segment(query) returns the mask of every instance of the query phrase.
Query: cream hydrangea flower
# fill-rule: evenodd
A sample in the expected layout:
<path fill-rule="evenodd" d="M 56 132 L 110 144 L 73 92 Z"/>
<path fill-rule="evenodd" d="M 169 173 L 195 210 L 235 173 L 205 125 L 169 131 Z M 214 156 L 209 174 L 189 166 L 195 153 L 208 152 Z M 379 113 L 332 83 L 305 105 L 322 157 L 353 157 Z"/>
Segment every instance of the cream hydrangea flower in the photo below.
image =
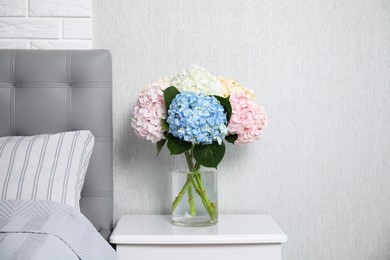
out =
<path fill-rule="evenodd" d="M 222 96 L 222 86 L 219 80 L 214 76 L 204 69 L 197 65 L 192 65 L 192 66 L 184 70 L 177 75 L 172 77 L 171 80 L 170 85 L 174 86 L 180 91 L 186 91 L 190 92 L 201 93 L 205 95 L 215 95 Z"/>
<path fill-rule="evenodd" d="M 222 86 L 223 97 L 227 97 L 231 95 L 232 92 L 237 92 L 245 94 L 245 95 L 254 100 L 255 98 L 256 100 L 255 92 L 254 94 L 253 90 L 241 86 L 239 82 L 233 79 L 223 78 L 225 77 L 219 76 L 216 78 L 221 82 Z"/>
<path fill-rule="evenodd" d="M 169 76 L 165 76 L 165 77 L 158 79 L 157 82 L 153 83 L 154 84 L 164 84 L 169 85 L 171 81 L 171 78 L 173 77 Z"/>

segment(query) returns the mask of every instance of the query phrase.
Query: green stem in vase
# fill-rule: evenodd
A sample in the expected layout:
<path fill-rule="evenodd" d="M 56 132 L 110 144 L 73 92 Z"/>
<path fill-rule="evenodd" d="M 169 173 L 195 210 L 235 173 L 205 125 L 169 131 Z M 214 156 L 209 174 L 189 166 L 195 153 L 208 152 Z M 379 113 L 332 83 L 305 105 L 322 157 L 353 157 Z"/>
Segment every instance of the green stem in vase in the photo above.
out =
<path fill-rule="evenodd" d="M 210 203 L 209 199 L 207 197 L 205 192 L 203 192 L 200 190 L 198 182 L 196 180 L 195 175 L 197 175 L 193 173 L 190 178 L 192 185 L 195 189 L 196 192 L 200 197 L 205 208 L 212 219 L 214 222 L 215 220 L 215 215 L 211 206 Z"/>
<path fill-rule="evenodd" d="M 196 214 L 194 200 L 192 188 L 191 184 L 188 189 L 188 199 L 190 210 L 190 212 L 191 216 L 195 216 Z M 188 178 L 190 178 L 189 176 Z"/>
<path fill-rule="evenodd" d="M 190 174 L 192 171 L 193 165 L 192 161 L 191 156 L 188 152 L 185 152 L 185 155 L 188 167 L 190 172 L 187 177 L 187 180 L 183 187 L 176 198 L 175 199 L 172 204 L 172 212 L 174 212 L 181 201 L 188 189 L 189 193 L 189 198 L 188 200 L 190 208 L 190 213 L 191 215 L 195 215 L 195 207 L 192 189 L 191 186 L 191 182 L 192 176 L 191 178 Z"/>
<path fill-rule="evenodd" d="M 206 193 L 206 191 L 203 185 L 200 172 L 198 170 L 194 175 L 194 180 L 195 178 L 198 188 L 198 193 L 202 200 L 202 202 L 204 205 L 209 214 L 213 221 L 215 221 L 215 215 L 216 209 L 215 204 L 210 201 Z"/>
<path fill-rule="evenodd" d="M 191 184 L 188 189 L 188 199 L 190 211 L 191 216 L 195 216 L 196 213 L 195 208 L 194 199 Z M 193 165 L 191 153 L 190 155 L 189 152 L 185 152 L 185 155 L 189 171 L 190 172 L 194 171 L 193 170 Z M 189 174 L 187 176 L 187 182 L 192 180 L 190 180 L 192 177 L 189 172 Z"/>
<path fill-rule="evenodd" d="M 215 218 L 215 217 L 212 209 L 208 199 L 205 193 L 206 192 L 201 191 L 201 189 L 197 188 L 196 191 L 197 193 L 200 197 L 204 206 L 207 211 L 209 215 L 212 219 L 214 222 Z M 195 184 L 193 181 L 193 185 L 197 185 L 199 184 Z M 195 177 L 194 179 L 196 179 Z"/>
<path fill-rule="evenodd" d="M 184 195 L 187 191 L 190 186 L 191 186 L 191 180 L 187 180 L 187 181 L 182 188 L 178 195 L 175 199 L 172 204 L 172 211 L 173 213 L 180 202 Z"/>
<path fill-rule="evenodd" d="M 191 215 L 195 217 L 196 213 L 194 201 L 194 197 L 192 188 L 194 188 L 196 192 L 200 197 L 202 202 L 212 221 L 216 221 L 216 215 L 217 209 L 214 203 L 210 201 L 206 193 L 205 189 L 203 185 L 201 174 L 199 170 L 201 166 L 197 161 L 194 166 L 192 155 L 192 148 L 191 152 L 187 151 L 185 153 L 186 161 L 188 166 L 189 172 L 187 175 L 187 180 L 183 187 L 175 199 L 172 204 L 172 212 L 174 212 L 176 208 L 182 199 L 185 193 L 188 191 L 188 201 Z"/>
<path fill-rule="evenodd" d="M 215 215 L 216 209 L 215 204 L 211 202 L 208 198 L 205 190 L 203 184 L 201 175 L 199 171 L 199 170 L 201 166 L 197 161 L 194 166 L 192 159 L 192 155 L 193 147 L 192 147 L 191 151 L 191 155 L 189 152 L 186 152 L 186 157 L 189 168 L 191 168 L 193 173 L 191 177 L 191 178 L 195 179 L 196 183 L 196 185 L 193 181 L 192 185 L 196 190 L 196 191 L 200 197 L 205 208 L 209 214 L 212 220 L 215 221 Z"/>

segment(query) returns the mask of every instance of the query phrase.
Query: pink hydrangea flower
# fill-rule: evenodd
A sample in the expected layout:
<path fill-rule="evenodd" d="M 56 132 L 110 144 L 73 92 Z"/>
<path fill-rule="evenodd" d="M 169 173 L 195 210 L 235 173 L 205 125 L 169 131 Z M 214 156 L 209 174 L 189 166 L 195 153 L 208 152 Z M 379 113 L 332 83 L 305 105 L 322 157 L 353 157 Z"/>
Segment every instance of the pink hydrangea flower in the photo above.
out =
<path fill-rule="evenodd" d="M 166 119 L 167 115 L 165 107 L 164 100 L 163 90 L 169 86 L 164 83 L 154 83 L 156 84 L 149 85 L 141 92 L 138 99 L 133 111 L 133 115 L 131 125 L 138 137 L 148 140 L 150 140 L 153 144 L 164 138 L 164 131 L 162 128 L 162 119 Z"/>
<path fill-rule="evenodd" d="M 230 134 L 237 134 L 238 137 L 234 144 L 243 144 L 250 143 L 261 138 L 262 131 L 266 126 L 268 122 L 268 119 L 263 107 L 261 106 L 247 94 L 241 91 L 234 91 L 230 93 L 230 101 L 232 108 L 232 115 L 228 125 L 228 130 Z"/>

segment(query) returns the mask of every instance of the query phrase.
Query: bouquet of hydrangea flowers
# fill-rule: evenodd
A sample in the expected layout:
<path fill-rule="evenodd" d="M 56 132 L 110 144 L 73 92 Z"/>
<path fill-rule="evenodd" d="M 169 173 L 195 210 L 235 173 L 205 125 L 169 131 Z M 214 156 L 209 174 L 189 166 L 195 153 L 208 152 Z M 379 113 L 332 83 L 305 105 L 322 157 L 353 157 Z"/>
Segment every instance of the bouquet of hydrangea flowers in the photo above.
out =
<path fill-rule="evenodd" d="M 214 76 L 199 66 L 194 65 L 175 76 L 161 79 L 145 88 L 140 94 L 134 109 L 131 124 L 138 136 L 157 144 L 158 154 L 166 143 L 171 155 L 185 154 L 189 173 L 187 179 L 179 193 L 175 198 L 172 204 L 172 213 L 188 191 L 190 215 L 195 215 L 196 211 L 194 207 L 192 188 L 197 193 L 212 222 L 216 222 L 217 212 L 216 204 L 209 199 L 203 184 L 200 167 L 216 168 L 223 158 L 225 153 L 225 147 L 224 140 L 233 144 L 245 144 L 260 139 L 263 130 L 267 124 L 267 117 L 262 106 L 257 103 L 254 91 L 243 87 L 235 80 Z"/>

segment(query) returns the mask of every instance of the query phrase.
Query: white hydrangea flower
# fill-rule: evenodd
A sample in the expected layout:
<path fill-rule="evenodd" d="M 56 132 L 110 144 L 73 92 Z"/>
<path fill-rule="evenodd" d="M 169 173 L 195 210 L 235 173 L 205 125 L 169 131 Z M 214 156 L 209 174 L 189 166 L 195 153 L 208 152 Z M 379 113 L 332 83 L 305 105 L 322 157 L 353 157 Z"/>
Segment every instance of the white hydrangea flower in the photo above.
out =
<path fill-rule="evenodd" d="M 198 93 L 201 93 L 205 95 L 216 95 L 221 96 L 223 95 L 222 86 L 221 82 L 214 76 L 204 69 L 197 65 L 192 65 L 192 66 L 184 70 L 177 75 L 172 77 L 171 80 L 170 85 L 174 86 L 180 91 L 186 91 Z"/>

